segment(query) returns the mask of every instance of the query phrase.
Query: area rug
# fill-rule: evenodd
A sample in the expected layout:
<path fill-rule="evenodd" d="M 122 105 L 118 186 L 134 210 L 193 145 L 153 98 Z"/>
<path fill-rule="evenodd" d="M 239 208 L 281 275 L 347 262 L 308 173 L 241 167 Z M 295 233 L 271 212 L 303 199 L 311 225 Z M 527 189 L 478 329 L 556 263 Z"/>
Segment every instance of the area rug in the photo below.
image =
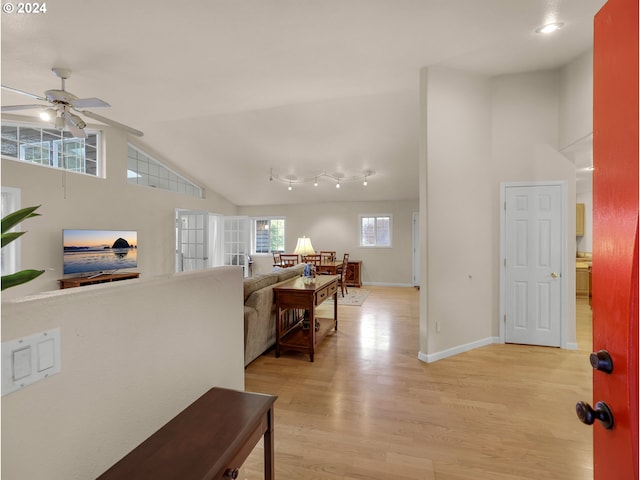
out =
<path fill-rule="evenodd" d="M 369 295 L 369 291 L 365 289 L 351 287 L 344 297 L 342 297 L 341 293 L 339 288 L 338 290 L 337 296 L 338 300 L 338 305 L 361 306 Z M 333 302 L 333 298 L 326 299 L 326 303 Z"/>

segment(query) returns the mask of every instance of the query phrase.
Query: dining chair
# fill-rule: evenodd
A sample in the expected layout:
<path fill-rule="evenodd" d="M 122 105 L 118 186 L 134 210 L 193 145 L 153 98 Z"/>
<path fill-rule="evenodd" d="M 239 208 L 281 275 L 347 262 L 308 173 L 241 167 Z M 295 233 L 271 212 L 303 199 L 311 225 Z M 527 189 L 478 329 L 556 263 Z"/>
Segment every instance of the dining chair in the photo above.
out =
<path fill-rule="evenodd" d="M 315 267 L 316 267 L 320 266 L 321 262 L 322 259 L 320 254 L 311 254 L 306 256 L 305 255 L 304 262 L 310 264 L 311 264 Z"/>
<path fill-rule="evenodd" d="M 339 274 L 338 282 L 339 287 L 340 285 L 342 297 L 345 295 L 345 290 L 348 295 L 348 290 L 346 282 L 346 277 L 349 254 L 345 253 L 343 257 L 343 261 L 341 267 L 338 268 L 338 276 Z"/>
<path fill-rule="evenodd" d="M 281 267 L 285 268 L 297 265 L 299 262 L 299 255 L 297 254 L 280 254 L 280 258 L 281 262 L 280 263 Z"/>
<path fill-rule="evenodd" d="M 335 261 L 336 257 L 336 251 L 320 251 L 320 254 L 323 260 L 330 261 Z"/>
<path fill-rule="evenodd" d="M 274 253 L 276 252 L 272 253 L 273 257 L 273 266 L 280 266 L 281 264 L 281 262 L 280 253 Z"/>

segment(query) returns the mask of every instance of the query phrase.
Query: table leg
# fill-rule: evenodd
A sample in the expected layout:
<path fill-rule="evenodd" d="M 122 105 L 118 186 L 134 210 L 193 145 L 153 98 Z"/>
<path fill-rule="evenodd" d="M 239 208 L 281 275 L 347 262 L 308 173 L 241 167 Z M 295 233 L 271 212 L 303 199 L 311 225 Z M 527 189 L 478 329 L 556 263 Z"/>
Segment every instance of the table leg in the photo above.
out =
<path fill-rule="evenodd" d="M 338 296 L 337 289 L 333 296 L 334 310 L 334 317 L 335 325 L 334 330 L 337 331 L 338 327 Z"/>
<path fill-rule="evenodd" d="M 263 444 L 264 454 L 264 476 L 265 480 L 275 480 L 274 449 L 274 426 L 273 407 L 267 413 L 268 426 L 267 430 L 264 434 L 264 440 Z"/>
<path fill-rule="evenodd" d="M 276 358 L 280 358 L 280 350 L 281 330 L 281 309 L 276 304 Z"/>
<path fill-rule="evenodd" d="M 309 326 L 310 334 L 309 336 L 311 345 L 310 346 L 310 351 L 309 353 L 311 362 L 314 362 L 314 358 L 316 339 L 315 316 L 315 308 L 312 302 L 309 311 Z"/>

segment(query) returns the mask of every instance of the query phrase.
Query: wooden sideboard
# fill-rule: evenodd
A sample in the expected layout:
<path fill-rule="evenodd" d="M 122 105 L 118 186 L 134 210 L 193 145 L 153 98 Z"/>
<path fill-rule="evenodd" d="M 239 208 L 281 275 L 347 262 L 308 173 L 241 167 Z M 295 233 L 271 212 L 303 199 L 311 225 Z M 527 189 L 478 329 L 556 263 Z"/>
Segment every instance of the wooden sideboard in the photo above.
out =
<path fill-rule="evenodd" d="M 354 287 L 361 287 L 361 273 L 362 261 L 348 261 L 347 267 L 346 278 L 346 285 Z"/>
<path fill-rule="evenodd" d="M 168 480 L 209 479 L 213 480 L 236 479 L 240 468 L 259 440 L 263 438 L 264 460 L 264 479 L 271 480 L 275 479 L 274 452 L 273 406 L 277 396 L 243 392 L 221 388 L 212 388 L 100 476 L 97 480 Z"/>
<path fill-rule="evenodd" d="M 77 287 L 94 284 L 106 283 L 111 282 L 124 280 L 138 278 L 141 274 L 137 272 L 130 272 L 128 273 L 103 274 L 92 277 L 83 276 L 63 278 L 58 280 L 61 289 Z"/>

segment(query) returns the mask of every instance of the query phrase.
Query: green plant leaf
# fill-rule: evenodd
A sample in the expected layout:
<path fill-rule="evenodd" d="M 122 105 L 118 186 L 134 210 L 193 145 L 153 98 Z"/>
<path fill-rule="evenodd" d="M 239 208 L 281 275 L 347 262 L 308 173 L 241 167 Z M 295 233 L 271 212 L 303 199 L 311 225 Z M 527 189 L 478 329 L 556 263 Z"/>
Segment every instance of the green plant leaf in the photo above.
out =
<path fill-rule="evenodd" d="M 4 247 L 21 236 L 27 232 L 9 232 L 7 233 L 2 233 L 1 236 L 1 246 Z"/>
<path fill-rule="evenodd" d="M 1 225 L 1 231 L 3 234 L 7 232 L 12 228 L 23 220 L 32 217 L 38 216 L 41 214 L 34 213 L 40 206 L 40 205 L 33 207 L 27 207 L 19 210 L 15 212 L 9 214 L 2 218 Z"/>
<path fill-rule="evenodd" d="M 9 275 L 5 275 L 1 277 L 1 290 L 2 290 L 22 284 L 32 280 L 43 274 L 45 270 L 36 270 L 31 269 L 27 270 L 23 270 Z"/>

